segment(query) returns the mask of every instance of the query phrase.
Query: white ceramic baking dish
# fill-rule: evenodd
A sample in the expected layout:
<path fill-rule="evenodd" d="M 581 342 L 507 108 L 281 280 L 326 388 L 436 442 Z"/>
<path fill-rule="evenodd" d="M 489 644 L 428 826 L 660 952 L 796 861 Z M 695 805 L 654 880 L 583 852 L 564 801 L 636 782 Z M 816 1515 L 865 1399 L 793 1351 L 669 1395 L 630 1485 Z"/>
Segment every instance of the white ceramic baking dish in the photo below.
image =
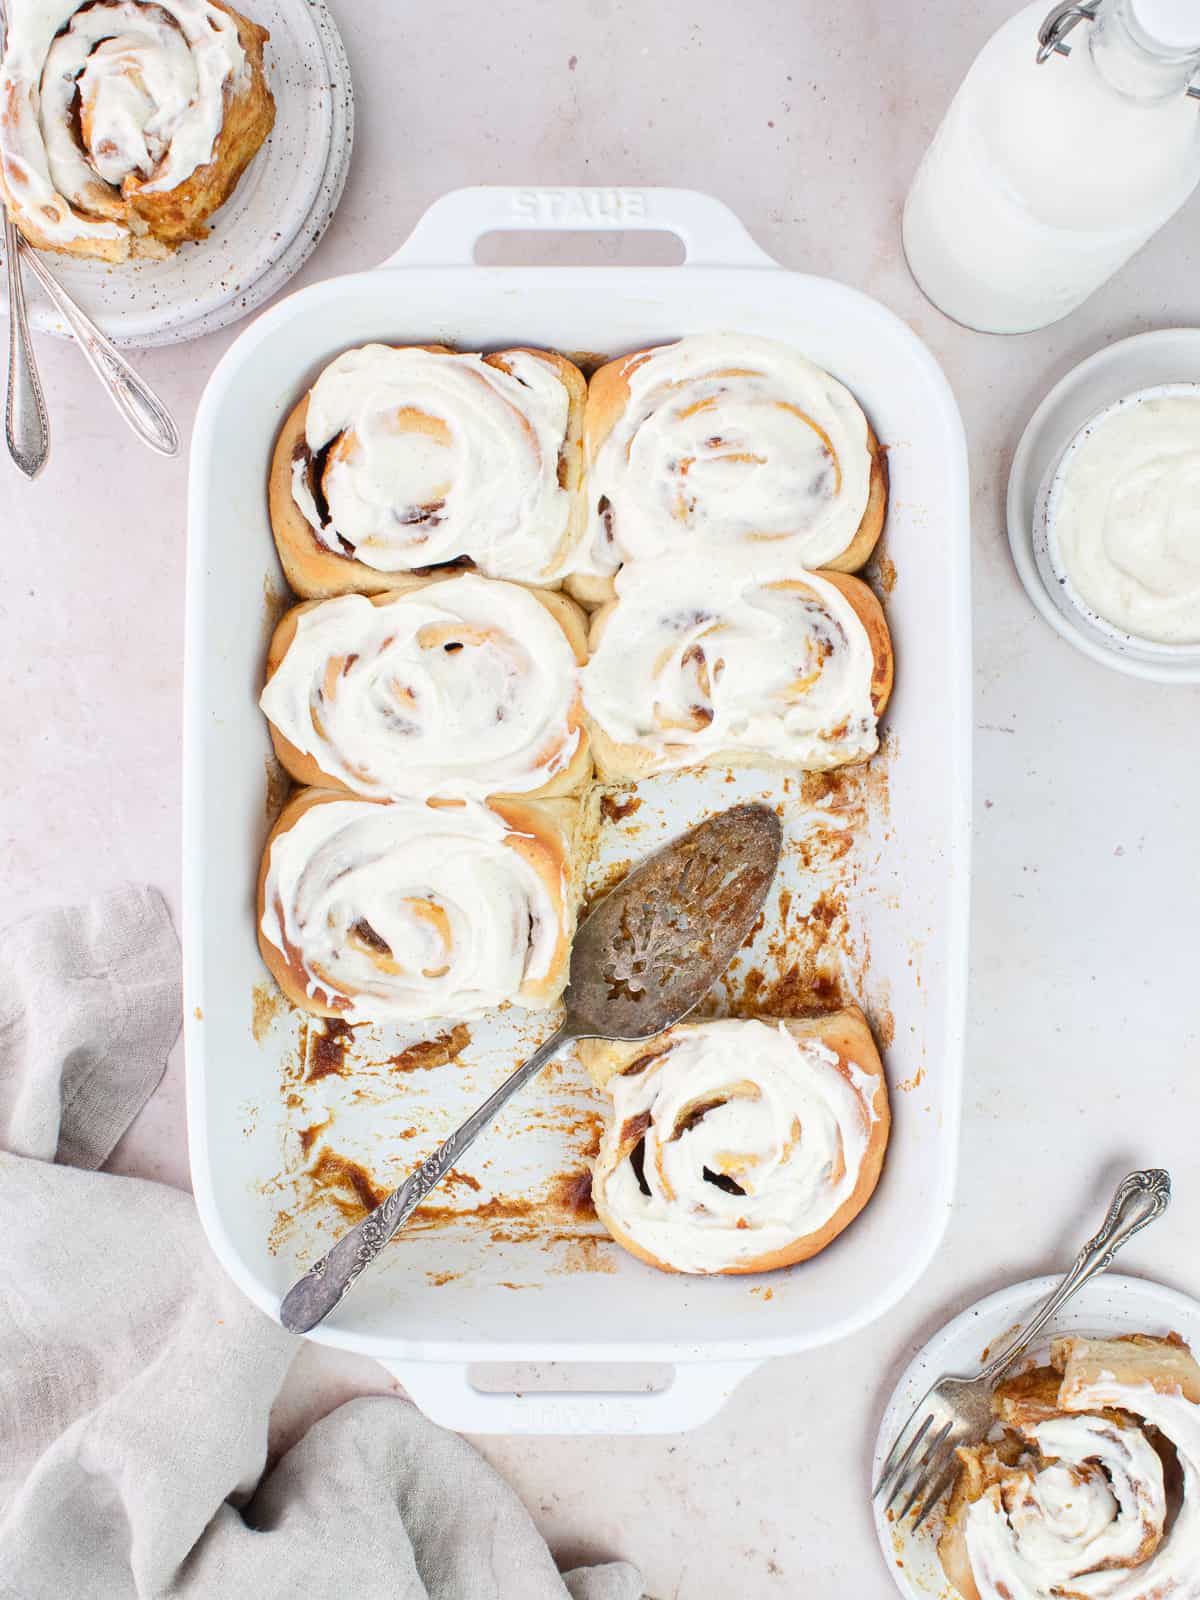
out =
<path fill-rule="evenodd" d="M 271 1315 L 300 1264 L 329 1242 L 336 1214 L 280 1230 L 302 1164 L 280 1084 L 296 1089 L 300 1018 L 286 1015 L 253 1030 L 251 990 L 264 977 L 255 944 L 252 885 L 266 825 L 264 764 L 270 746 L 255 700 L 265 648 L 264 587 L 281 587 L 265 510 L 265 471 L 277 427 L 299 392 L 332 354 L 363 341 L 442 341 L 470 349 L 526 344 L 611 355 L 704 329 L 739 329 L 786 338 L 852 387 L 888 448 L 893 489 L 886 549 L 898 576 L 886 600 L 899 658 L 896 687 L 854 871 L 843 883 L 849 923 L 847 983 L 884 1033 L 896 1121 L 878 1196 L 846 1235 L 813 1262 L 765 1282 L 658 1275 L 610 1245 L 519 1228 L 432 1227 L 411 1231 L 314 1337 L 382 1360 L 433 1417 L 466 1432 L 672 1431 L 702 1422 L 761 1360 L 839 1339 L 892 1307 L 921 1275 L 941 1239 L 952 1199 L 959 1113 L 969 877 L 970 722 L 969 528 L 966 442 L 951 391 L 926 349 L 896 316 L 854 289 L 779 269 L 719 202 L 684 190 L 471 189 L 444 196 L 382 268 L 308 287 L 264 313 L 232 346 L 212 376 L 196 419 L 190 483 L 185 752 L 185 942 L 189 1129 L 196 1200 L 214 1251 L 245 1293 Z M 338 1116 L 338 1137 L 368 1149 L 377 1181 L 397 1180 L 550 1024 L 512 1014 L 472 1028 L 471 1048 L 441 1071 L 375 1076 L 365 1108 L 340 1077 L 300 1086 L 304 1117 Z M 570 1062 L 471 1153 L 480 1193 L 513 1196 L 549 1177 L 589 1099 Z M 476 241 L 494 230 L 666 229 L 685 243 L 685 265 L 653 268 L 483 268 L 472 264 Z M 468 1368 L 482 1362 L 673 1363 L 673 1382 L 650 1393 L 493 1393 L 476 1388 Z M 716 775 L 671 779 L 647 794 L 643 815 L 606 830 L 604 860 L 630 855 L 743 793 L 778 794 L 778 778 Z M 802 912 L 783 945 L 805 938 L 804 910 L 821 876 L 793 849 L 785 879 Z M 785 801 L 793 843 L 809 822 L 792 784 Z M 398 1041 L 376 1035 L 362 1047 L 387 1058 Z"/>

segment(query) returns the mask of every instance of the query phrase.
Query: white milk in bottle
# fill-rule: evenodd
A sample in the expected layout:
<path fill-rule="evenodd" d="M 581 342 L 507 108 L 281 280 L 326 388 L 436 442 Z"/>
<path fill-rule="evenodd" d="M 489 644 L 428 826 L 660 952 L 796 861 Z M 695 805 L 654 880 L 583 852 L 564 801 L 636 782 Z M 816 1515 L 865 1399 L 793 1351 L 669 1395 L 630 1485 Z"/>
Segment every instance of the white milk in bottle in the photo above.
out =
<path fill-rule="evenodd" d="M 1042 327 L 1067 315 L 1129 259 L 1180 207 L 1200 181 L 1200 99 L 1192 81 L 1200 71 L 1200 0 L 1101 0 L 1097 6 L 1058 5 L 1048 18 L 1041 0 L 1008 21 L 986 44 L 961 85 L 916 174 L 903 213 L 903 243 L 910 268 L 926 296 L 958 322 L 983 331 L 1013 333 Z"/>

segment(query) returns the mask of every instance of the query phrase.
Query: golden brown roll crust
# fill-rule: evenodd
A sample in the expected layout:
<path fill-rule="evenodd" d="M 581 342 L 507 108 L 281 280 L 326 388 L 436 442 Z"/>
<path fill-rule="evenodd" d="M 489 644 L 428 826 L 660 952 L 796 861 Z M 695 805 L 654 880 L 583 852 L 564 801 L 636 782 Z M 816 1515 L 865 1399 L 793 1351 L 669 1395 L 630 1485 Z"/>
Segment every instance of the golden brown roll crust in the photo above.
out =
<path fill-rule="evenodd" d="M 837 1073 L 851 1083 L 855 1070 L 869 1079 L 869 1104 L 872 1118 L 855 1182 L 845 1198 L 822 1224 L 776 1248 L 704 1269 L 728 1275 L 766 1272 L 794 1265 L 815 1256 L 847 1228 L 868 1203 L 879 1181 L 890 1133 L 890 1110 L 885 1071 L 867 1020 L 859 1008 L 852 1006 L 824 1016 L 805 1018 L 754 1018 L 745 1020 L 783 1027 L 796 1042 L 816 1041 L 837 1055 Z M 614 1080 L 631 1072 L 650 1070 L 677 1040 L 702 1032 L 709 1023 L 681 1023 L 649 1040 L 637 1042 L 585 1040 L 577 1047 L 580 1059 L 599 1088 L 611 1094 Z M 629 1153 L 624 1147 L 604 1171 L 605 1153 L 603 1145 L 593 1182 L 593 1198 L 597 1213 L 617 1242 L 644 1262 L 663 1271 L 701 1270 L 682 1268 L 661 1258 L 634 1237 L 607 1201 L 607 1177 Z M 745 1095 L 753 1088 L 754 1064 L 748 1050 L 744 1081 L 730 1091 Z M 622 1146 L 634 1147 L 644 1130 L 635 1127 L 621 1130 Z"/>
<path fill-rule="evenodd" d="M 544 976 L 527 977 L 512 999 L 526 1008 L 543 1009 L 557 1001 L 567 981 L 570 954 L 589 851 L 594 838 L 597 800 L 589 796 L 531 800 L 516 798 L 500 798 L 487 807 L 510 831 L 503 844 L 529 864 L 540 882 L 548 902 L 556 909 L 553 949 Z M 310 1014 L 323 1017 L 345 1017 L 353 1001 L 325 990 L 315 995 L 309 993 L 309 972 L 303 953 L 283 939 L 283 950 L 266 934 L 267 892 L 273 846 L 313 808 L 338 803 L 398 810 L 400 805 L 413 806 L 418 802 L 391 804 L 318 789 L 301 789 L 290 798 L 268 836 L 259 868 L 256 899 L 258 942 L 264 962 L 287 999 Z M 451 814 L 456 808 L 452 803 L 431 808 Z"/>
<path fill-rule="evenodd" d="M 222 0 L 209 1 L 233 19 L 251 72 L 246 90 L 227 98 L 225 116 L 211 161 L 193 172 L 185 181 L 170 191 L 146 193 L 134 187 L 129 197 L 130 208 L 144 223 L 150 235 L 173 249 L 183 242 L 207 237 L 209 219 L 230 197 L 250 163 L 271 132 L 275 122 L 275 102 L 266 81 L 262 50 L 270 37 L 269 32 L 240 14 Z"/>
<path fill-rule="evenodd" d="M 870 690 L 871 705 L 877 719 L 883 716 L 893 690 L 895 665 L 894 648 L 883 608 L 873 590 L 862 579 L 840 571 L 822 570 L 814 575 L 837 589 L 851 607 L 866 633 L 872 659 Z M 664 770 L 678 770 L 679 762 L 665 762 L 654 745 L 615 740 L 594 716 L 587 717 L 593 758 L 599 779 L 612 783 L 638 781 Z M 682 764 L 687 767 L 761 767 L 789 770 L 798 764 L 809 770 L 824 770 L 864 759 L 864 755 L 846 747 L 839 753 L 835 747 L 818 759 L 798 763 L 737 746 L 697 752 L 695 758 Z M 595 656 L 608 629 L 621 605 L 615 597 L 592 612 L 588 638 L 589 656 Z M 578 598 L 577 586 L 568 583 L 568 590 Z M 804 579 L 796 579 L 793 587 L 804 587 Z"/>
<path fill-rule="evenodd" d="M 578 743 L 568 765 L 539 787 L 522 794 L 523 799 L 547 798 L 576 793 L 591 779 L 593 765 L 589 737 L 582 711 L 581 699 L 578 695 L 568 722 L 569 731 L 578 734 Z M 300 784 L 349 793 L 355 792 L 341 778 L 324 770 L 315 756 L 298 748 L 268 717 L 268 726 L 276 755 L 286 772 Z M 573 652 L 579 667 L 587 660 L 587 622 L 579 607 L 561 592 L 524 586 L 559 625 Z M 312 599 L 300 603 L 285 613 L 273 633 L 268 652 L 265 681 L 272 680 L 295 637 L 299 617 L 326 602 Z M 381 606 L 435 584 L 452 580 L 463 574 L 452 569 L 428 575 L 398 574 L 389 590 L 366 596 L 372 605 Z"/>
<path fill-rule="evenodd" d="M 340 554 L 323 545 L 293 497 L 293 461 L 305 448 L 309 397 L 306 392 L 284 421 L 273 453 L 268 482 L 269 516 L 281 564 L 290 587 L 303 598 L 316 599 L 352 592 L 375 594 L 397 590 L 403 572 L 378 570 L 349 554 Z M 560 450 L 559 481 L 571 494 L 569 521 L 562 540 L 563 552 L 574 547 L 580 535 L 585 511 L 582 499 L 583 463 L 583 420 L 587 382 L 577 367 L 557 352 L 524 346 L 482 356 L 485 364 L 509 373 L 507 358 L 520 353 L 542 361 L 556 373 L 569 395 L 567 430 Z M 474 562 L 464 556 L 451 563 L 412 569 L 415 575 L 444 575 L 456 565 L 471 568 Z M 456 355 L 448 345 L 426 344 L 390 348 L 422 350 L 433 354 Z"/>

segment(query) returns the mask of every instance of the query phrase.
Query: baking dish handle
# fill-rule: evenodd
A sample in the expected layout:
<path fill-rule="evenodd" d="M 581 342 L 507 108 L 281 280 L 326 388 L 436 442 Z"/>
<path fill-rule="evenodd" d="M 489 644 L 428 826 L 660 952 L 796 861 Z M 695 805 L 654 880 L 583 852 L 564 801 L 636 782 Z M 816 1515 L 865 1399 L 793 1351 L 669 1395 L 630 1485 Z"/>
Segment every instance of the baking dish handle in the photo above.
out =
<path fill-rule="evenodd" d="M 671 188 L 550 187 L 480 186 L 451 191 L 434 202 L 420 218 L 406 242 L 382 264 L 386 267 L 473 265 L 475 244 L 490 232 L 599 231 L 657 231 L 675 234 L 683 244 L 687 266 L 777 266 L 776 262 L 754 242 L 737 216 L 724 203 L 699 191 Z"/>
<path fill-rule="evenodd" d="M 648 1392 L 598 1392 L 542 1391 L 519 1393 L 486 1392 L 473 1386 L 468 1365 L 458 1363 L 388 1361 L 382 1363 L 402 1384 L 415 1404 L 432 1420 L 456 1432 L 481 1434 L 594 1435 L 664 1434 L 687 1431 L 709 1420 L 718 1412 L 742 1380 L 756 1369 L 760 1362 L 691 1362 L 675 1365 L 671 1382 L 661 1389 Z"/>

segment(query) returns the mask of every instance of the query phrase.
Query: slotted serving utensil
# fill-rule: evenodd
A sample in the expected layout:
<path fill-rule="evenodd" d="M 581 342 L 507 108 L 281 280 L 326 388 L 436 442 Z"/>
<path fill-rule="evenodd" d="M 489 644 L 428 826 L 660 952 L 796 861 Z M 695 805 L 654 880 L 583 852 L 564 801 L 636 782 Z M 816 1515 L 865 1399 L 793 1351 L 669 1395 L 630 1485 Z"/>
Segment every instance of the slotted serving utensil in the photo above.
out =
<path fill-rule="evenodd" d="M 1058 1288 L 1038 1309 L 1002 1353 L 973 1377 L 945 1375 L 937 1381 L 915 1408 L 894 1441 L 880 1469 L 871 1497 L 886 1495 L 885 1512 L 900 1500 L 904 1501 L 896 1520 L 901 1521 L 919 1506 L 913 1532 L 950 1487 L 956 1474 L 956 1448 L 983 1440 L 992 1424 L 991 1397 L 997 1381 L 1086 1283 L 1107 1269 L 1124 1243 L 1164 1212 L 1171 1198 L 1171 1179 L 1164 1169 L 1145 1169 L 1128 1174 L 1119 1184 L 1100 1230 L 1084 1244 Z"/>
<path fill-rule="evenodd" d="M 742 804 L 717 814 L 666 846 L 633 871 L 596 906 L 574 935 L 563 1023 L 411 1176 L 343 1237 L 291 1288 L 280 1306 L 280 1320 L 290 1332 L 307 1333 L 335 1308 L 352 1284 L 509 1101 L 567 1042 L 590 1037 L 625 1040 L 646 1039 L 684 1017 L 699 1001 L 727 966 L 752 928 L 774 876 L 781 847 L 781 826 L 775 812 L 759 804 Z"/>

